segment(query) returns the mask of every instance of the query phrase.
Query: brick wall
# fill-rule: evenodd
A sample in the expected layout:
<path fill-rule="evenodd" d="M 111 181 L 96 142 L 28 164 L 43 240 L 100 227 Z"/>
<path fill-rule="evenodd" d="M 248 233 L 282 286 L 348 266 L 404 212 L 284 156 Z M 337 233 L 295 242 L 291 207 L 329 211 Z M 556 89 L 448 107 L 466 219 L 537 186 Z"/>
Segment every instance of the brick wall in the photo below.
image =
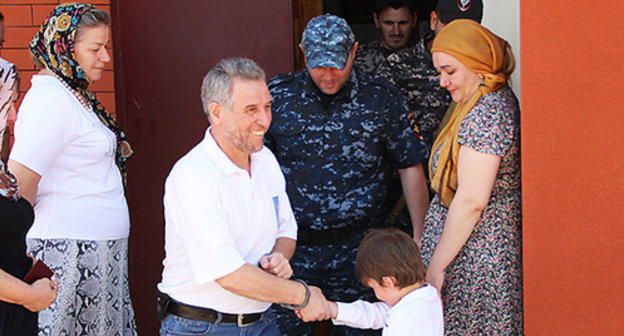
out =
<path fill-rule="evenodd" d="M 5 43 L 0 52 L 1 57 L 15 64 L 21 73 L 20 96 L 20 103 L 23 96 L 30 86 L 30 79 L 37 71 L 29 55 L 28 44 L 39 28 L 43 21 L 55 6 L 68 1 L 48 0 L 0 0 L 0 11 L 4 15 L 5 33 Z M 102 78 L 89 86 L 110 113 L 115 113 L 113 60 L 107 66 Z M 97 8 L 110 13 L 110 0 L 87 0 L 82 2 L 95 4 Z M 112 43 L 108 47 L 112 59 Z"/>

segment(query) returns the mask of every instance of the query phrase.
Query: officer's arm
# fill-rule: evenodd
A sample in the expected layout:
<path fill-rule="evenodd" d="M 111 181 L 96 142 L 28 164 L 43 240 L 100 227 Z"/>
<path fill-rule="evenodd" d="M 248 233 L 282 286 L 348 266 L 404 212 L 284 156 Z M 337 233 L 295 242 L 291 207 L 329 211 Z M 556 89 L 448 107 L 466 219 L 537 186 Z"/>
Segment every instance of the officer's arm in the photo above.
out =
<path fill-rule="evenodd" d="M 429 204 L 429 195 L 422 165 L 422 163 L 414 166 L 398 170 L 400 177 L 403 192 L 410 216 L 413 228 L 415 242 L 420 248 L 424 224 L 424 220 Z"/>

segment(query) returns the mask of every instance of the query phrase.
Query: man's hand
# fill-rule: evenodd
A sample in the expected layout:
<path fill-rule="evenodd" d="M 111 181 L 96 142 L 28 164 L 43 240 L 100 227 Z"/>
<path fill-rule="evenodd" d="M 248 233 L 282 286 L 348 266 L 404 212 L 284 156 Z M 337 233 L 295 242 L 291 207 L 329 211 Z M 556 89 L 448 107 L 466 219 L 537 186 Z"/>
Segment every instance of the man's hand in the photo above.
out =
<path fill-rule="evenodd" d="M 325 320 L 331 317 L 331 310 L 330 303 L 326 299 L 319 288 L 315 286 L 310 286 L 311 295 L 309 303 L 303 309 L 295 311 L 296 315 L 300 318 L 305 322 L 318 321 Z"/>
<path fill-rule="evenodd" d="M 269 273 L 277 276 L 281 278 L 288 279 L 292 276 L 293 272 L 288 259 L 287 260 L 281 252 L 275 252 L 270 254 L 266 255 L 261 258 L 259 263 L 262 269 Z"/>

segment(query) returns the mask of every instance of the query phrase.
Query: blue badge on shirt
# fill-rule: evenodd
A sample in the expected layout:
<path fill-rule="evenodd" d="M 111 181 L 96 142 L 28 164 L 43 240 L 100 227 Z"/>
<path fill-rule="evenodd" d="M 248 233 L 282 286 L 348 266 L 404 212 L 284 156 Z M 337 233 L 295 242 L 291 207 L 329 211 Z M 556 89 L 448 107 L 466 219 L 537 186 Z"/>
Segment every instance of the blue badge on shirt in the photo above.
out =
<path fill-rule="evenodd" d="M 272 199 L 276 217 L 276 223 L 279 228 L 279 196 L 273 196 Z"/>

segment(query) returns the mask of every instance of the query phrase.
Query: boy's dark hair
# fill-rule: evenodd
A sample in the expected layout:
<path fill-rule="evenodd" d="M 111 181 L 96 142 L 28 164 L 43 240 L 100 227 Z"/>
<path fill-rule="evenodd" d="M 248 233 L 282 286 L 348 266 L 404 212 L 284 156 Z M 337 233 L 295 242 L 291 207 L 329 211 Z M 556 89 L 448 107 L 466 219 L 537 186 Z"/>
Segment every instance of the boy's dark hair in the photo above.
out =
<path fill-rule="evenodd" d="M 425 281 L 426 274 L 419 248 L 410 236 L 400 230 L 394 229 L 378 229 L 367 234 L 360 244 L 356 259 L 355 273 L 358 279 L 365 284 L 371 279 L 383 284 L 383 276 L 392 276 L 397 280 L 396 287 L 403 288 L 413 284 Z"/>

